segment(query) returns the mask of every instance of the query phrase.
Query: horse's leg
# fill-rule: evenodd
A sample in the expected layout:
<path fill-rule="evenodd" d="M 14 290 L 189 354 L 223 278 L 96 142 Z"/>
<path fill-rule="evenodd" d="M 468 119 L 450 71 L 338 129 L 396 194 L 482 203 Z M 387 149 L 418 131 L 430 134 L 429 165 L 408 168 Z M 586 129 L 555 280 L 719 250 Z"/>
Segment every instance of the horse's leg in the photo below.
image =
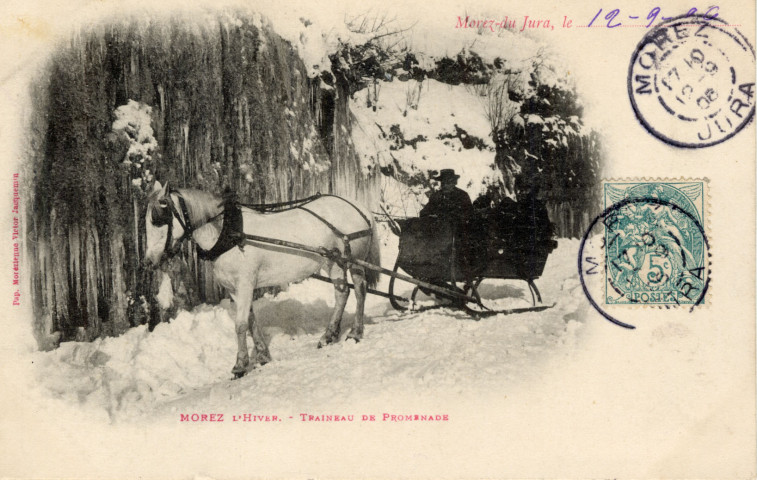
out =
<path fill-rule="evenodd" d="M 259 323 L 255 321 L 254 308 L 251 308 L 249 314 L 248 321 L 249 329 L 251 333 L 254 347 L 254 362 L 264 365 L 272 360 L 264 337 L 260 328 Z"/>
<path fill-rule="evenodd" d="M 354 285 L 354 288 L 356 296 L 356 311 L 353 324 L 347 336 L 347 339 L 352 339 L 357 342 L 362 339 L 364 327 L 364 310 L 367 288 L 364 269 L 359 267 L 352 267 L 350 271 Z"/>
<path fill-rule="evenodd" d="M 247 373 L 247 369 L 249 365 L 249 357 L 247 345 L 248 320 L 248 316 L 250 312 L 254 288 L 253 284 L 248 281 L 240 281 L 236 289 L 235 304 L 236 302 L 235 328 L 237 337 L 238 347 L 237 359 L 232 371 L 235 376 L 240 377 Z"/>
<path fill-rule="evenodd" d="M 340 332 L 340 324 L 345 307 L 349 294 L 349 289 L 346 276 L 346 270 L 335 263 L 330 268 L 329 275 L 334 285 L 335 291 L 335 298 L 336 302 L 328 327 L 318 343 L 318 349 L 328 344 L 333 343 L 339 340 Z"/>

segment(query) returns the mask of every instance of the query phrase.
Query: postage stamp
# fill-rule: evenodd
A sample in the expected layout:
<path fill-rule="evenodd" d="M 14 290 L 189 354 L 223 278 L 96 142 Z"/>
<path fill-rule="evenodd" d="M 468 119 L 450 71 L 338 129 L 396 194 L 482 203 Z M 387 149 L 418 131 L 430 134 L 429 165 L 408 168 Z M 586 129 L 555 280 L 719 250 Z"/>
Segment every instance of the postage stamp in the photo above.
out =
<path fill-rule="evenodd" d="M 623 326 L 630 326 L 607 313 L 607 307 L 617 305 L 646 305 L 666 307 L 685 306 L 692 308 L 704 304 L 709 284 L 710 248 L 706 231 L 707 199 L 707 182 L 703 180 L 671 181 L 666 180 L 644 181 L 608 181 L 603 184 L 603 211 L 591 225 L 581 243 L 579 267 L 585 292 L 595 307 L 608 319 Z M 589 277 L 602 273 L 601 282 Z"/>
<path fill-rule="evenodd" d="M 672 305 L 684 304 L 693 305 L 704 301 L 702 295 L 707 278 L 707 249 L 704 231 L 704 181 L 693 182 L 605 183 L 604 188 L 605 209 L 617 205 L 604 222 L 605 230 L 604 234 L 607 264 L 606 279 L 605 304 L 632 303 Z"/>
<path fill-rule="evenodd" d="M 680 147 L 695 148 L 716 145 L 735 135 L 753 119 L 755 108 L 755 54 L 752 45 L 735 27 L 721 20 L 701 15 L 677 17 L 661 24 L 647 33 L 636 48 L 631 59 L 628 75 L 628 92 L 636 117 L 650 133 L 665 142 Z"/>

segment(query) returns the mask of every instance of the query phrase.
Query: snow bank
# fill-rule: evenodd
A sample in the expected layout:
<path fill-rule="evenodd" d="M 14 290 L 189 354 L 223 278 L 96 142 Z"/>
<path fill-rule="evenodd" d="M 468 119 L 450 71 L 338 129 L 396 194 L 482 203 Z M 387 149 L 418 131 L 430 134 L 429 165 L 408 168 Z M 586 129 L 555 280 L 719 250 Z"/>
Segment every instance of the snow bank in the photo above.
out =
<path fill-rule="evenodd" d="M 237 356 L 232 307 L 227 300 L 217 306 L 200 306 L 192 312 L 181 312 L 169 323 L 159 324 L 151 333 L 142 325 L 117 338 L 100 339 L 90 343 L 65 342 L 56 351 L 33 354 L 36 378 L 47 396 L 89 409 L 107 413 L 113 421 L 169 414 L 193 405 L 204 410 L 228 411 L 241 404 L 283 412 L 305 406 L 329 408 L 377 401 L 391 402 L 410 393 L 421 398 L 476 395 L 510 389 L 529 378 L 537 378 L 546 361 L 572 353 L 585 307 L 574 263 L 578 245 L 576 241 L 562 241 L 547 264 L 544 278 L 539 283 L 546 302 L 558 302 L 554 308 L 541 312 L 510 316 L 500 315 L 475 321 L 461 312 L 444 308 L 416 313 L 400 314 L 389 309 L 386 299 L 371 297 L 364 340 L 359 343 L 343 342 L 321 349 L 315 348 L 333 307 L 332 286 L 311 280 L 292 287 L 276 297 L 268 296 L 254 303 L 256 314 L 270 340 L 273 361 L 238 381 L 231 381 L 230 370 Z M 486 281 L 481 291 L 487 302 L 494 301 L 500 307 L 529 305 L 524 282 Z M 354 306 L 352 302 L 345 317 L 348 322 L 353 318 Z"/>
<path fill-rule="evenodd" d="M 223 379 L 223 371 L 229 368 L 228 362 L 235 357 L 234 325 L 226 310 L 220 307 L 202 306 L 192 313 L 182 312 L 169 323 L 160 324 L 150 333 L 145 326 L 137 327 L 116 338 L 100 339 L 90 343 L 66 342 L 53 352 L 35 354 L 34 362 L 39 372 L 38 379 L 53 396 L 69 402 L 78 403 L 105 410 L 111 415 L 144 411 L 154 402 L 176 397 L 198 387 Z"/>

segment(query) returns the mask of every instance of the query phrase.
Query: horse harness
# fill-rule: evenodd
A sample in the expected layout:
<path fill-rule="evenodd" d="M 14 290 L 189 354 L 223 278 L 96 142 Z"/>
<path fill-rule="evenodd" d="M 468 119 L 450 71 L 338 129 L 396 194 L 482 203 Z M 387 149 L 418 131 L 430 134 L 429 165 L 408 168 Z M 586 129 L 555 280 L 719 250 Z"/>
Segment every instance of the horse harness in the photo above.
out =
<path fill-rule="evenodd" d="M 210 249 L 206 250 L 197 245 L 197 252 L 199 257 L 206 260 L 213 261 L 234 247 L 238 247 L 243 250 L 244 244 L 250 241 L 277 244 L 282 244 L 279 240 L 244 233 L 241 206 L 265 212 L 281 206 L 288 206 L 278 212 L 295 209 L 303 210 L 316 218 L 329 228 L 343 243 L 345 259 L 351 257 L 350 241 L 372 235 L 371 223 L 367 216 L 355 205 L 344 198 L 334 195 L 319 193 L 306 199 L 272 204 L 254 204 L 250 205 L 240 204 L 230 197 L 225 200 L 222 212 L 208 220 L 209 223 L 219 216 L 223 214 L 223 225 L 216 244 Z M 196 228 L 192 225 L 185 200 L 179 191 L 172 189 L 166 197 L 166 205 L 159 208 L 154 208 L 152 214 L 152 223 L 156 226 L 168 225 L 168 232 L 164 252 L 170 256 L 176 255 L 182 242 L 192 234 Z M 352 233 L 346 234 L 320 215 L 305 206 L 313 201 L 326 196 L 332 196 L 340 199 L 355 209 L 365 221 L 369 228 Z M 177 239 L 175 248 L 171 249 L 171 245 L 173 237 L 173 218 L 177 219 L 184 231 L 181 237 Z M 328 251 L 322 247 L 323 255 L 339 263 L 342 256 L 338 251 Z M 179 206 L 178 210 L 171 197 L 175 193 Z"/>
<path fill-rule="evenodd" d="M 191 234 L 191 223 L 189 220 L 189 216 L 185 201 L 178 191 L 170 190 L 166 198 L 159 201 L 160 208 L 153 207 L 151 214 L 151 220 L 153 225 L 157 227 L 165 225 L 169 228 L 164 248 L 164 255 L 171 257 L 177 253 L 183 240 Z M 175 217 L 179 222 L 184 231 L 183 235 L 176 241 L 176 247 L 172 249 L 171 245 L 173 237 L 173 220 Z M 171 197 L 172 193 L 178 196 L 182 214 L 180 215 Z"/>
<path fill-rule="evenodd" d="M 312 215 L 323 223 L 342 241 L 344 250 L 344 257 L 351 257 L 351 251 L 350 242 L 353 240 L 372 235 L 371 222 L 363 212 L 352 203 L 340 197 L 336 196 L 334 197 L 339 198 L 354 208 L 367 223 L 369 228 L 356 232 L 348 234 L 345 234 L 332 224 L 325 219 L 323 217 L 302 205 L 295 207 L 304 211 Z M 329 256 L 333 259 L 337 259 L 340 257 L 339 252 L 332 252 Z M 317 197 L 321 196 L 319 193 Z"/>

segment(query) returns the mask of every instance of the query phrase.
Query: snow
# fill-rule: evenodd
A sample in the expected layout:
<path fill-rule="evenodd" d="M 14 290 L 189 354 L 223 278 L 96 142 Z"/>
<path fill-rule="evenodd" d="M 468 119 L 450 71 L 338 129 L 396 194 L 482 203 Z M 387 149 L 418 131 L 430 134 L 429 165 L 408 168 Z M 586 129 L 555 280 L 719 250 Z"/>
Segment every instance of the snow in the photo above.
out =
<path fill-rule="evenodd" d="M 429 171 L 453 168 L 460 177 L 458 187 L 467 191 L 473 199 L 485 190 L 486 185 L 499 179 L 499 173 L 493 168 L 494 158 L 494 146 L 490 135 L 491 129 L 484 112 L 484 99 L 476 95 L 472 89 L 462 85 L 452 86 L 433 80 L 424 80 L 421 87 L 415 79 L 404 82 L 396 80 L 391 82 L 379 81 L 380 88 L 375 110 L 367 105 L 368 88 L 356 93 L 350 107 L 356 121 L 352 137 L 356 150 L 361 156 L 363 166 L 387 166 L 396 163 L 407 173 L 420 173 L 427 177 Z M 456 135 L 456 126 L 483 141 L 485 149 L 472 148 L 466 149 L 459 138 L 438 138 L 442 136 Z M 407 142 L 420 136 L 424 139 L 397 149 L 391 134 L 392 128 L 396 124 Z M 400 189 L 384 199 L 394 207 L 402 203 L 408 192 L 396 185 L 391 185 L 390 189 Z M 408 106 L 408 92 L 422 89 L 415 109 Z M 389 210 L 390 213 L 413 214 L 417 212 L 417 207 L 403 212 Z M 416 191 L 412 194 L 420 198 L 424 191 Z"/>
<path fill-rule="evenodd" d="M 333 287 L 312 279 L 294 286 L 275 297 L 267 296 L 254 303 L 257 320 L 263 325 L 274 361 L 233 382 L 229 373 L 237 354 L 232 305 L 227 300 L 216 306 L 202 305 L 190 312 L 182 311 L 169 323 L 160 324 L 150 333 L 145 326 L 135 327 L 120 337 L 100 339 L 90 343 L 68 342 L 53 351 L 33 354 L 35 377 L 48 397 L 107 415 L 112 422 L 165 417 L 197 407 L 205 411 L 233 411 L 236 404 L 254 405 L 258 411 L 298 411 L 304 404 L 315 410 L 387 400 L 411 393 L 425 397 L 490 393 L 528 378 L 538 378 L 546 360 L 571 354 L 583 328 L 581 311 L 586 308 L 574 264 L 578 242 L 562 240 L 547 264 L 545 276 L 539 283 L 546 301 L 558 304 L 545 312 L 493 316 L 476 321 L 463 312 L 447 308 L 405 313 L 393 311 L 385 298 L 369 297 L 364 341 L 345 341 L 320 349 L 315 348 L 333 307 Z M 496 308 L 529 306 L 525 282 L 487 281 L 481 288 L 482 295 Z M 354 319 L 354 297 L 350 299 L 345 316 L 347 321 Z M 401 286 L 398 293 L 409 294 L 409 285 Z"/>
<path fill-rule="evenodd" d="M 168 309 L 172 305 L 173 301 L 173 292 L 171 279 L 167 273 L 163 272 L 159 289 L 157 294 L 155 297 L 159 304 L 161 308 Z"/>
<path fill-rule="evenodd" d="M 135 166 L 139 167 L 146 159 L 150 159 L 152 154 L 158 147 L 151 124 L 151 107 L 129 99 L 128 104 L 117 107 L 115 111 L 116 120 L 112 123 L 112 130 L 115 132 L 123 132 L 128 136 L 130 143 L 125 159 L 137 162 Z"/>

